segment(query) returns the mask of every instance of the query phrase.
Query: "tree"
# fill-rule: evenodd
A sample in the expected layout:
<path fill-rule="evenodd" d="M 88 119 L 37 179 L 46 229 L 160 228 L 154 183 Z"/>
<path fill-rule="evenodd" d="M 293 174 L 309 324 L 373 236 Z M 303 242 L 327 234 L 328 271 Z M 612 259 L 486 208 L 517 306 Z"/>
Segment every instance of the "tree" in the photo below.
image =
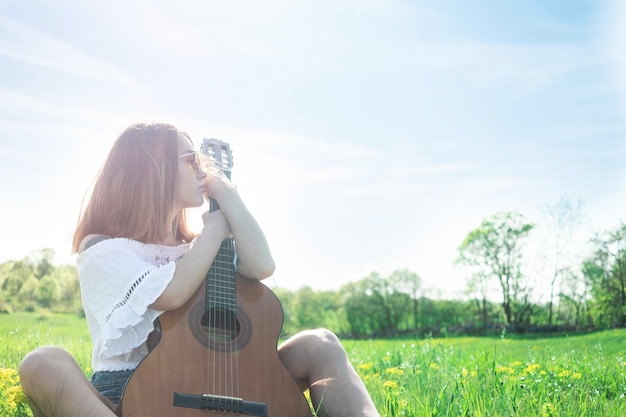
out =
<path fill-rule="evenodd" d="M 413 321 L 413 328 L 417 329 L 419 325 L 419 299 L 422 282 L 421 277 L 415 273 L 408 270 L 407 268 L 403 270 L 397 270 L 392 273 L 389 279 L 399 292 L 407 294 L 410 298 Z"/>
<path fill-rule="evenodd" d="M 568 245 L 576 228 L 581 224 L 583 216 L 582 209 L 582 203 L 579 199 L 574 205 L 567 197 L 562 196 L 556 204 L 552 205 L 546 205 L 543 210 L 546 221 L 548 232 L 552 238 L 554 244 L 553 263 L 553 270 L 550 282 L 550 292 L 548 306 L 548 325 L 553 325 L 553 315 L 555 291 L 562 267 L 561 263 Z"/>
<path fill-rule="evenodd" d="M 583 275 L 591 282 L 592 301 L 591 305 L 592 315 L 597 325 L 605 327 L 626 326 L 626 224 L 622 223 L 616 230 L 597 235 L 591 240 L 597 248 L 593 256 L 583 262 Z"/>
<path fill-rule="evenodd" d="M 34 252 L 20 261 L 10 261 L 0 264 L 0 302 L 12 310 L 32 310 L 38 307 L 48 308 L 56 311 L 77 312 L 81 311 L 80 292 L 77 269 L 74 265 L 65 265 L 55 266 L 51 262 L 54 253 L 50 248 Z"/>
<path fill-rule="evenodd" d="M 577 272 L 572 268 L 565 267 L 560 273 L 562 277 L 561 286 L 561 290 L 559 294 L 560 299 L 565 308 L 569 308 L 573 313 L 573 324 L 576 326 L 582 326 L 586 324 L 592 324 L 589 315 L 588 301 L 591 289 L 590 283 L 581 272 Z M 568 318 L 565 323 L 571 324 L 572 320 Z"/>
<path fill-rule="evenodd" d="M 480 319 L 482 333 L 485 334 L 489 324 L 489 318 L 490 304 L 488 299 L 489 289 L 489 275 L 482 269 L 471 274 L 468 280 L 467 294 L 471 295 L 475 295 L 474 299 Z"/>
<path fill-rule="evenodd" d="M 40 280 L 35 292 L 35 298 L 38 304 L 45 308 L 51 308 L 58 299 L 59 287 L 58 281 L 50 275 L 46 275 Z"/>
<path fill-rule="evenodd" d="M 384 314 L 381 308 L 379 297 L 374 296 L 369 286 L 372 278 L 377 273 L 372 273 L 369 278 L 362 279 L 356 282 L 346 284 L 342 286 L 341 292 L 345 295 L 344 306 L 349 327 L 350 332 L 353 336 L 360 337 L 372 334 L 380 330 Z"/>
<path fill-rule="evenodd" d="M 41 279 L 46 276 L 51 274 L 51 273 L 54 268 L 52 260 L 53 260 L 55 252 L 52 248 L 46 248 L 35 251 L 28 256 L 29 261 L 33 264 L 33 267 L 35 271 L 35 275 L 37 279 Z"/>
<path fill-rule="evenodd" d="M 284 320 L 282 332 L 282 336 L 286 336 L 294 334 L 299 330 L 320 327 L 328 328 L 336 333 L 346 332 L 349 330 L 344 316 L 344 312 L 341 300 L 341 294 L 334 291 L 314 291 L 308 286 L 304 286 L 297 290 L 293 291 L 283 288 L 274 288 L 273 291 L 279 299 L 284 313 Z"/>
<path fill-rule="evenodd" d="M 32 276 L 34 276 L 35 272 L 31 265 L 24 261 L 9 261 L 3 269 L 5 276 L 2 285 L 2 290 L 11 298 L 16 296 L 20 291 L 25 282 Z"/>
<path fill-rule="evenodd" d="M 36 303 L 36 296 L 39 282 L 33 274 L 25 282 L 20 289 L 19 293 L 17 295 L 17 300 L 20 304 L 20 307 L 26 310 L 34 310 Z"/>
<path fill-rule="evenodd" d="M 314 291 L 308 286 L 304 286 L 295 292 L 295 305 L 298 307 L 294 309 L 293 316 L 296 325 L 300 328 L 307 328 L 326 327 L 334 330 L 337 325 L 335 316 L 339 307 L 339 303 L 335 294 L 329 291 Z"/>
<path fill-rule="evenodd" d="M 409 295 L 401 291 L 398 286 L 402 277 L 410 276 L 415 279 L 412 275 L 397 271 L 389 277 L 381 277 L 379 273 L 373 272 L 368 276 L 354 283 L 345 284 L 341 290 L 345 294 L 344 307 L 351 333 L 356 336 L 372 335 L 376 333 L 393 334 L 408 327 L 407 319 L 411 314 L 412 301 Z"/>
<path fill-rule="evenodd" d="M 78 279 L 78 273 L 77 268 L 73 265 L 56 266 L 52 275 L 58 282 L 58 297 L 55 309 L 59 311 L 78 312 L 82 310 L 80 287 Z"/>
<path fill-rule="evenodd" d="M 535 225 L 529 223 L 525 223 L 522 215 L 518 213 L 507 212 L 503 213 L 497 213 L 484 220 L 479 227 L 471 231 L 458 248 L 459 254 L 457 261 L 498 280 L 502 294 L 502 306 L 507 324 L 521 326 L 529 320 L 532 309 L 529 296 L 532 289 L 525 284 L 521 267 L 523 240 L 529 234 Z"/>

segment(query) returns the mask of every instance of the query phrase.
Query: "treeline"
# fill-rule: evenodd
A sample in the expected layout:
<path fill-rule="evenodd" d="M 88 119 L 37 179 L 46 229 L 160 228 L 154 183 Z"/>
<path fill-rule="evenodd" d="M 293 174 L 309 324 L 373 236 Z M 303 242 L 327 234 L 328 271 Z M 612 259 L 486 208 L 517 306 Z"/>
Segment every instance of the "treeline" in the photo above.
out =
<path fill-rule="evenodd" d="M 509 212 L 497 213 L 482 221 L 477 228 L 469 232 L 458 248 L 457 264 L 465 273 L 467 284 L 463 296 L 453 300 L 429 297 L 429 288 L 423 288 L 421 278 L 410 270 L 398 270 L 384 277 L 375 272 L 357 282 L 346 284 L 338 291 L 315 291 L 309 287 L 296 291 L 277 290 L 283 304 L 286 316 L 284 331 L 289 334 L 303 328 L 318 326 L 327 327 L 345 336 L 362 337 L 370 336 L 472 334 L 478 335 L 495 334 L 505 331 L 518 333 L 593 330 L 626 327 L 626 225 L 622 222 L 612 230 L 597 232 L 588 241 L 584 252 L 572 247 L 572 238 L 585 219 L 581 203 L 562 197 L 558 202 L 543 208 L 542 234 L 537 236 L 537 225 L 525 221 L 521 213 Z M 540 244 L 540 260 L 528 247 L 531 236 L 536 247 Z M 445 282 L 447 277 L 441 276 L 438 281 Z"/>
<path fill-rule="evenodd" d="M 349 283 L 334 291 L 321 291 L 306 287 L 293 291 L 282 288 L 273 289 L 281 300 L 285 315 L 283 334 L 292 334 L 304 328 L 326 327 L 345 337 L 368 337 L 401 335 L 496 334 L 503 331 L 518 332 L 593 330 L 626 326 L 626 224 L 622 223 L 613 230 L 598 233 L 589 240 L 590 248 L 586 254 L 566 263 L 566 239 L 577 222 L 578 210 L 567 200 L 562 200 L 548 211 L 555 239 L 551 243 L 554 256 L 538 271 L 530 272 L 526 266 L 530 263 L 525 245 L 536 228 L 518 213 L 498 213 L 484 220 L 479 227 L 470 232 L 458 248 L 458 263 L 467 274 L 467 289 L 460 299 L 443 299 L 427 296 L 431 291 L 423 286 L 421 276 L 409 270 L 397 270 L 386 277 L 374 272 L 358 281 Z M 0 312 L 45 309 L 82 314 L 76 267 L 68 265 L 55 266 L 51 263 L 54 255 L 52 249 L 43 249 L 24 258 L 0 264 Z M 541 283 L 544 293 L 536 295 L 537 283 Z"/>
<path fill-rule="evenodd" d="M 0 264 L 0 313 L 9 313 L 13 311 L 35 311 L 39 309 L 48 309 L 59 312 L 73 312 L 80 313 L 82 309 L 77 269 L 74 265 L 62 265 L 58 266 L 53 264 L 54 249 L 46 248 L 32 253 L 20 260 L 14 260 L 6 262 Z"/>
<path fill-rule="evenodd" d="M 476 332 L 472 301 L 437 299 L 422 296 L 421 278 L 414 272 L 407 270 L 398 270 L 387 276 L 382 276 L 378 273 L 374 272 L 359 281 L 346 284 L 338 291 L 316 291 L 309 287 L 304 287 L 294 291 L 279 288 L 274 290 L 281 301 L 285 316 L 283 333 L 292 334 L 302 329 L 318 327 L 325 327 L 330 329 L 344 337 L 389 337 L 407 334 L 418 336 L 438 336 L 448 334 L 468 334 Z M 497 305 L 492 304 L 495 319 Z"/>

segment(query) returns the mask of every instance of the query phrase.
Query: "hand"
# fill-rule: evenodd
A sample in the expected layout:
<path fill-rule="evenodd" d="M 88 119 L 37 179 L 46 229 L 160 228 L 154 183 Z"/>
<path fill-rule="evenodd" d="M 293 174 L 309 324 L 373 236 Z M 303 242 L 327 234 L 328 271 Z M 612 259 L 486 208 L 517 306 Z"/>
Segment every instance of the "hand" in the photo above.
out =
<path fill-rule="evenodd" d="M 202 215 L 203 222 L 204 224 L 203 233 L 209 233 L 213 235 L 222 237 L 222 240 L 232 236 L 230 226 L 222 210 L 217 210 L 213 212 L 206 211 Z"/>
<path fill-rule="evenodd" d="M 212 198 L 216 199 L 219 203 L 219 198 L 226 192 L 233 191 L 237 191 L 235 186 L 222 171 L 216 169 L 212 169 L 207 171 L 207 175 L 204 181 L 205 196 L 207 199 Z"/>

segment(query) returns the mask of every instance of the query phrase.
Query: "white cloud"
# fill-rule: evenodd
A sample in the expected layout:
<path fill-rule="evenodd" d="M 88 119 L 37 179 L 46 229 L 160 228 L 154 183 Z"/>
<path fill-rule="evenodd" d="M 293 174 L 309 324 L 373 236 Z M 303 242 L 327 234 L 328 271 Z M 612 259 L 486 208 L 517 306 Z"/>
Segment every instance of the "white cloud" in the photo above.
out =
<path fill-rule="evenodd" d="M 95 80 L 118 83 L 134 89 L 141 89 L 141 84 L 129 77 L 116 67 L 108 63 L 91 56 L 62 40 L 34 28 L 30 27 L 8 17 L 0 15 L 0 55 L 31 64 L 68 73 Z"/>
<path fill-rule="evenodd" d="M 402 166 L 391 168 L 389 172 L 391 176 L 400 178 L 404 177 L 421 176 L 428 176 L 438 174 L 457 174 L 475 171 L 481 167 L 477 164 L 461 163 L 443 163 L 439 164 L 425 163 L 418 166 Z"/>
<path fill-rule="evenodd" d="M 29 93 L 10 91 L 5 88 L 0 88 L 0 108 L 3 112 L 4 117 L 0 122 L 6 127 L 9 123 L 26 131 L 38 133 L 51 131 L 51 126 L 39 123 L 33 123 L 34 120 L 43 117 L 54 119 L 57 125 L 62 121 L 71 122 L 74 129 L 79 124 L 92 126 L 103 123 L 110 124 L 115 120 L 111 115 L 101 110 L 97 110 L 92 107 L 87 107 L 79 103 L 55 101 L 38 97 Z M 11 112 L 21 116 L 15 118 L 16 122 L 8 122 L 9 118 L 7 115 Z"/>
<path fill-rule="evenodd" d="M 477 196 L 484 195 L 496 195 L 505 191 L 529 186 L 528 181 L 513 177 L 498 177 L 500 178 L 486 179 L 479 179 L 473 180 L 459 179 L 458 184 L 457 191 L 463 192 L 465 194 Z"/>
<path fill-rule="evenodd" d="M 626 2 L 619 0 L 609 1 L 609 11 L 607 21 L 607 48 L 613 59 L 614 65 L 610 68 L 615 81 L 614 83 L 621 95 L 621 103 L 624 114 L 626 117 L 626 55 L 624 52 L 626 49 Z"/>

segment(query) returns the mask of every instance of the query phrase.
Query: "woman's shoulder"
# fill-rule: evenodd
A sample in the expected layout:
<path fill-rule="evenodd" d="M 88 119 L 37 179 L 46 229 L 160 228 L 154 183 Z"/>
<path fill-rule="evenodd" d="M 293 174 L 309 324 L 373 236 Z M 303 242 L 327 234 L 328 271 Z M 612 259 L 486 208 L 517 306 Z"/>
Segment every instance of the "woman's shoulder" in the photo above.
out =
<path fill-rule="evenodd" d="M 111 251 L 121 251 L 134 253 L 142 258 L 151 259 L 155 257 L 159 259 L 163 259 L 167 261 L 176 259 L 187 251 L 190 245 L 189 243 L 185 243 L 173 246 L 145 243 L 128 238 L 117 237 L 117 238 L 99 234 L 90 234 L 83 239 L 79 247 L 79 258 L 83 258 L 89 253 L 100 254 Z M 100 245 L 99 242 L 107 242 Z"/>
<path fill-rule="evenodd" d="M 102 241 L 109 239 L 110 237 L 105 235 L 99 234 L 91 234 L 84 237 L 79 246 L 79 251 L 77 252 L 81 253 L 90 247 Z"/>

